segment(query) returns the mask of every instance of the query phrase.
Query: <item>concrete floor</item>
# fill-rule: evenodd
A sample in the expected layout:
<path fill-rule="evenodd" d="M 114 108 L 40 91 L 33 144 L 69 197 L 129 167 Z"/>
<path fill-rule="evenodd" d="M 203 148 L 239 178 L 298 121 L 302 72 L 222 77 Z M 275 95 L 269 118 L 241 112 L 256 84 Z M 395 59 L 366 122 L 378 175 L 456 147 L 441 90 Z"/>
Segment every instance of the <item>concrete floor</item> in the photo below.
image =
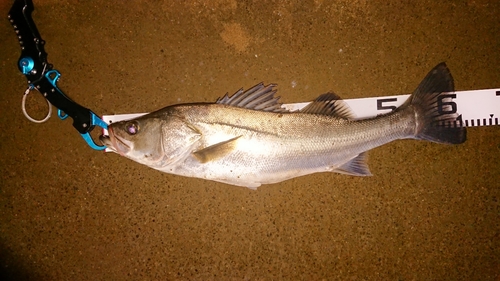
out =
<path fill-rule="evenodd" d="M 467 143 L 455 147 L 416 141 L 398 141 L 371 151 L 369 163 L 374 177 L 358 178 L 330 173 L 306 176 L 253 190 L 202 180 L 164 174 L 110 153 L 95 152 L 86 145 L 69 122 L 54 117 L 40 125 L 29 122 L 22 114 L 20 104 L 27 82 L 16 66 L 21 50 L 6 16 L 12 1 L 0 2 L 0 56 L 1 112 L 0 141 L 0 258 L 1 280 L 452 280 L 500 280 L 500 127 L 469 128 Z M 445 60 L 454 75 L 457 91 L 500 87 L 500 2 L 487 0 L 451 1 L 248 1 L 226 0 L 173 1 L 62 1 L 36 1 L 33 16 L 46 45 L 49 60 L 62 74 L 59 85 L 68 96 L 99 114 L 146 112 L 179 102 L 215 101 L 218 96 L 261 82 L 278 83 L 283 102 L 309 101 L 330 89 L 345 98 L 391 95 L 411 92 L 434 65 Z M 28 108 L 38 118 L 45 114 L 46 106 L 40 96 L 31 95 Z"/>

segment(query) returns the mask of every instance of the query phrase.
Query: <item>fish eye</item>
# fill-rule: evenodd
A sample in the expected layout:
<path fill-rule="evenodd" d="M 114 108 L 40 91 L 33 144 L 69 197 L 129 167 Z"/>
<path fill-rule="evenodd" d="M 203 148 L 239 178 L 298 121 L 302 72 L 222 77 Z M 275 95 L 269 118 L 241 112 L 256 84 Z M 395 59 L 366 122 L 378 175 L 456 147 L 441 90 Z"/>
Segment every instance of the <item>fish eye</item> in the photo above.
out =
<path fill-rule="evenodd" d="M 138 133 L 139 129 L 138 125 L 134 122 L 129 122 L 126 126 L 126 132 L 130 135 L 134 135 Z"/>

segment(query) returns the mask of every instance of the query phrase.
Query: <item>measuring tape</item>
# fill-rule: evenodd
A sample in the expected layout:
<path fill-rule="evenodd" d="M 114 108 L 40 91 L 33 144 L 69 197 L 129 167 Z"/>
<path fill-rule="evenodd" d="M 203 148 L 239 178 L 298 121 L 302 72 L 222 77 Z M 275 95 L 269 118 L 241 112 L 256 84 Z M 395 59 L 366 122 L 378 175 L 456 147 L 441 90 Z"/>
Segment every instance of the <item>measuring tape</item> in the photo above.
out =
<path fill-rule="evenodd" d="M 444 102 L 443 99 L 438 100 L 438 105 L 441 100 L 444 105 L 450 105 L 451 109 L 457 112 L 464 127 L 489 126 L 496 125 L 500 125 L 500 88 L 494 89 L 463 91 L 450 93 L 441 94 L 442 97 L 451 99 L 451 102 Z M 399 95 L 395 96 L 390 96 L 350 99 L 344 100 L 350 107 L 359 119 L 374 117 L 378 115 L 388 113 L 400 106 L 407 100 L 410 95 Z M 291 111 L 300 109 L 306 106 L 309 102 L 303 103 L 285 104 L 282 106 Z"/>
<path fill-rule="evenodd" d="M 447 106 L 448 110 L 456 111 L 458 114 L 463 126 L 468 127 L 489 126 L 500 125 L 500 88 L 495 89 L 476 90 L 466 91 L 459 91 L 441 95 L 449 100 L 448 101 L 438 100 L 438 104 L 441 101 Z M 400 106 L 407 100 L 410 95 L 403 95 L 361 98 L 344 100 L 359 119 L 374 117 L 378 115 L 388 113 Z M 102 119 L 109 124 L 116 122 L 135 118 L 147 114 L 145 113 L 139 113 L 135 114 L 104 115 Z M 294 111 L 302 109 L 311 102 L 303 102 L 299 103 L 283 104 L 282 106 L 290 111 Z M 107 130 L 103 130 L 103 134 L 107 135 Z M 107 149 L 105 151 L 112 151 Z"/>

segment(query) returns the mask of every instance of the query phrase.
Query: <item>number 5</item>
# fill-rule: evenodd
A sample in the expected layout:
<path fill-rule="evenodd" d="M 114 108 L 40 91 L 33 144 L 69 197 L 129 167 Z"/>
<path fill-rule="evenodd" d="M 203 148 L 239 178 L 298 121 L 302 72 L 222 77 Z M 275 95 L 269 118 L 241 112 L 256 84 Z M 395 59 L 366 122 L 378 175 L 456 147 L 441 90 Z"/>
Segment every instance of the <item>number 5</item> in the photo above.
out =
<path fill-rule="evenodd" d="M 386 102 L 396 102 L 397 100 L 397 98 L 387 98 L 383 99 L 377 99 L 377 110 L 386 110 L 391 109 L 389 110 L 394 111 L 397 107 L 393 105 L 389 106 L 384 106 L 383 103 Z"/>

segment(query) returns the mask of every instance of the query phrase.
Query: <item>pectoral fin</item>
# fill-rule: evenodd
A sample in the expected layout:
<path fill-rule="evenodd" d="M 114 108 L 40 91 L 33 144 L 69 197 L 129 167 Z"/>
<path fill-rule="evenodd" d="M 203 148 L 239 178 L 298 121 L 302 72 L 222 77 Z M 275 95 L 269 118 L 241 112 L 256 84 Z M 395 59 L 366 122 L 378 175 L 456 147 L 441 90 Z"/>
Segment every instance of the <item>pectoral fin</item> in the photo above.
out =
<path fill-rule="evenodd" d="M 366 162 L 366 152 L 363 152 L 349 161 L 345 163 L 341 166 L 333 170 L 333 172 L 334 172 L 355 176 L 370 176 L 372 175 Z"/>
<path fill-rule="evenodd" d="M 202 163 L 206 163 L 210 161 L 213 161 L 222 157 L 223 157 L 233 151 L 236 146 L 238 139 L 242 136 L 239 136 L 213 145 L 212 145 L 197 151 L 193 152 L 193 156 Z"/>

